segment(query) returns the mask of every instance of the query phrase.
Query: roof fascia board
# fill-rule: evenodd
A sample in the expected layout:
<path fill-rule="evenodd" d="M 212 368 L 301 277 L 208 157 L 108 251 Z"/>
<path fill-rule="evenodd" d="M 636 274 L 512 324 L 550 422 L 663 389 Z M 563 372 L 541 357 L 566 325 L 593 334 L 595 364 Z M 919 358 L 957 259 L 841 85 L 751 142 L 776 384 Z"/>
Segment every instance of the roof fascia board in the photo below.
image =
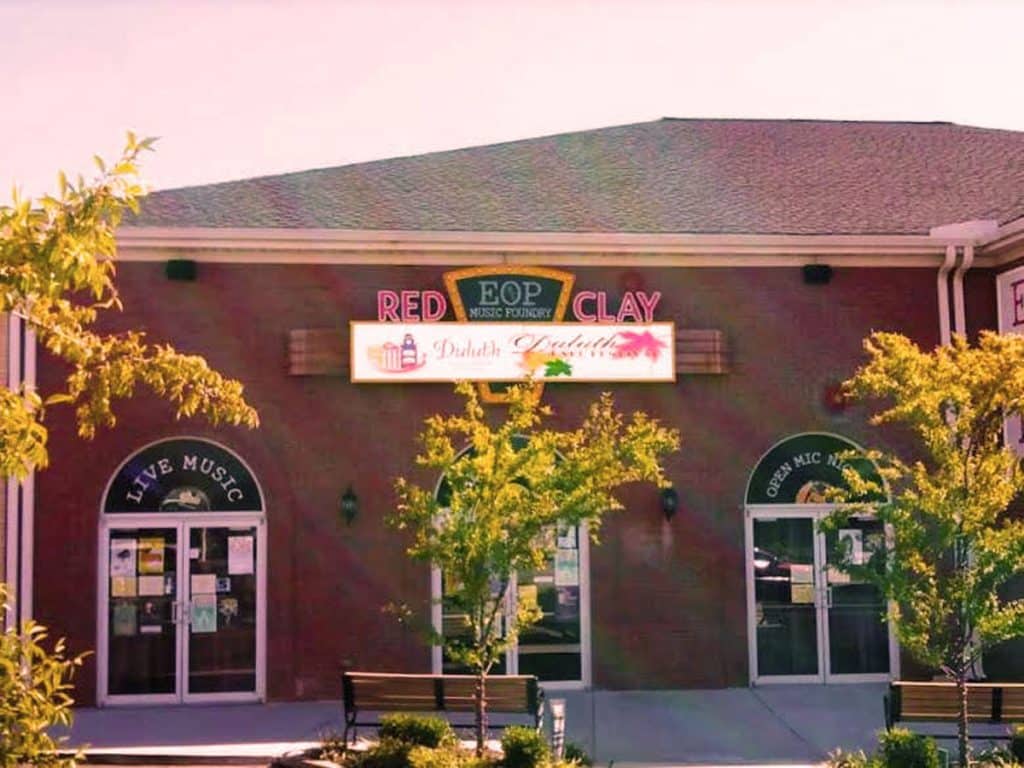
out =
<path fill-rule="evenodd" d="M 980 249 L 991 258 L 993 266 L 1001 266 L 1019 260 L 1024 254 L 1024 216 L 1000 226 L 997 235 L 981 244 Z"/>
<path fill-rule="evenodd" d="M 148 261 L 187 256 L 201 261 L 281 263 L 483 263 L 484 259 L 498 263 L 518 263 L 537 260 L 538 255 L 568 263 L 632 264 L 683 263 L 694 265 L 741 264 L 791 266 L 815 261 L 916 266 L 932 266 L 940 261 L 948 245 L 963 245 L 962 239 L 915 235 L 812 235 L 569 233 L 446 232 L 261 229 L 161 228 L 121 227 L 117 233 L 121 261 Z"/>

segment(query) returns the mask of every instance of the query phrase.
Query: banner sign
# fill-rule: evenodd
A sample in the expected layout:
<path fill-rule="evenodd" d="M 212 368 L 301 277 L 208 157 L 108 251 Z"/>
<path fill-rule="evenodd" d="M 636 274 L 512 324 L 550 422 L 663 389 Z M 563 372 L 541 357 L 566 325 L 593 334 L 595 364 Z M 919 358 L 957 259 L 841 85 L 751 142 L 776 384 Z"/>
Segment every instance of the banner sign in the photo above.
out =
<path fill-rule="evenodd" d="M 1024 266 L 997 275 L 997 307 L 1000 333 L 1024 334 Z M 1004 439 L 1005 445 L 1024 458 L 1024 417 L 1020 414 L 1012 414 L 1004 420 Z"/>
<path fill-rule="evenodd" d="M 356 382 L 450 382 L 459 380 L 502 382 L 523 380 L 577 382 L 675 382 L 675 343 L 673 322 L 615 324 L 486 322 L 448 323 L 395 323 L 351 322 L 351 381 Z"/>
<path fill-rule="evenodd" d="M 857 445 L 845 438 L 827 433 L 804 433 L 787 438 L 774 446 L 761 458 L 750 478 L 746 498 L 746 504 L 787 504 L 828 503 L 827 492 L 830 487 L 845 488 L 844 469 L 851 468 L 866 480 L 873 482 L 880 488 L 886 488 L 875 466 L 870 460 L 850 456 L 863 452 Z M 884 501 L 884 495 L 879 494 L 859 501 Z"/>

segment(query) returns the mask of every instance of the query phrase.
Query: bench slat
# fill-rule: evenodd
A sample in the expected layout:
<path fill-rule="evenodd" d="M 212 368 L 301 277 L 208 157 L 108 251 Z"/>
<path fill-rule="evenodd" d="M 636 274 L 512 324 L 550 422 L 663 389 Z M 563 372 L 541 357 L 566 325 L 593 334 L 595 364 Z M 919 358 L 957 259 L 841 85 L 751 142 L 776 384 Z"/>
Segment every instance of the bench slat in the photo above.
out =
<path fill-rule="evenodd" d="M 347 743 L 348 731 L 358 725 L 379 725 L 379 720 L 362 721 L 359 714 L 363 712 L 444 712 L 463 713 L 475 711 L 476 677 L 469 675 L 434 675 L 346 672 L 343 675 L 343 695 L 346 721 L 345 738 Z M 535 727 L 539 727 L 542 715 L 542 694 L 535 676 L 496 676 L 487 678 L 485 688 L 486 706 L 489 713 L 532 715 Z"/>
<path fill-rule="evenodd" d="M 960 699 L 955 684 L 951 682 L 927 682 L 895 681 L 890 684 L 889 693 L 886 698 L 886 728 L 903 721 L 955 722 L 959 714 Z M 967 713 L 969 719 L 974 722 L 1006 723 L 1024 719 L 1024 683 L 967 683 Z"/>

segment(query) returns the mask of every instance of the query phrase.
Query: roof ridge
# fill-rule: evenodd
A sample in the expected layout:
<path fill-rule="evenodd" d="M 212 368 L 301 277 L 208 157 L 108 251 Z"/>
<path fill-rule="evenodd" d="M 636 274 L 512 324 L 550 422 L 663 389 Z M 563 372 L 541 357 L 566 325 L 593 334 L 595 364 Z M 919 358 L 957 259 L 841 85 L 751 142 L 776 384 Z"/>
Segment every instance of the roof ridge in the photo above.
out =
<path fill-rule="evenodd" d="M 937 125 L 973 128 L 950 121 L 938 120 L 897 120 L 875 119 L 841 119 L 819 118 L 774 118 L 760 117 L 756 118 L 738 117 L 683 117 L 663 116 L 660 121 L 679 122 L 747 122 L 770 123 L 814 123 L 837 124 L 866 124 L 889 125 Z"/>

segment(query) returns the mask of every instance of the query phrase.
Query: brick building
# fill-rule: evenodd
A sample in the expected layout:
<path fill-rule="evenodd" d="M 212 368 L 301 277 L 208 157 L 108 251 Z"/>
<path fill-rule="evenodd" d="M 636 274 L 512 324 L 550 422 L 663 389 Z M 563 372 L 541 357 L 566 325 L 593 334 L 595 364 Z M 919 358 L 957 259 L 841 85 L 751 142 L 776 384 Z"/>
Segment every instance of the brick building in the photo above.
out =
<path fill-rule="evenodd" d="M 78 682 L 81 703 L 338 697 L 340 667 L 418 671 L 444 668 L 440 653 L 381 607 L 406 602 L 444 628 L 440 576 L 404 556 L 405 540 L 382 522 L 393 502 L 392 479 L 414 471 L 415 438 L 426 415 L 458 407 L 450 385 L 419 379 L 422 322 L 573 321 L 590 333 L 621 322 L 674 323 L 674 373 L 546 386 L 557 424 L 573 425 L 600 391 L 611 390 L 622 410 L 642 409 L 683 433 L 683 449 L 667 461 L 679 506 L 672 515 L 656 488 L 628 488 L 595 547 L 581 531 L 558 531 L 549 570 L 521 576 L 520 586 L 535 587 L 547 615 L 507 657 L 506 670 L 538 673 L 552 687 L 638 688 L 721 687 L 791 681 L 834 683 L 888 678 L 900 672 L 899 652 L 881 621 L 878 595 L 827 568 L 838 543 L 816 535 L 812 522 L 827 511 L 819 488 L 838 477 L 835 456 L 850 444 L 900 448 L 901 435 L 868 427 L 866 409 L 836 399 L 836 387 L 861 361 L 861 340 L 872 330 L 898 330 L 930 348 L 957 334 L 1024 323 L 1014 268 L 1024 251 L 1024 134 L 943 124 L 717 120 L 665 120 L 510 143 L 154 193 L 137 219 L 121 230 L 118 281 L 126 310 L 107 321 L 109 329 L 140 328 L 242 380 L 263 421 L 256 432 L 175 421 L 166 405 L 142 395 L 120 407 L 118 426 L 83 445 L 66 417 L 52 422 L 50 468 L 7 493 L 7 573 L 19 587 L 20 605 L 80 649 L 97 648 Z M 10 374 L 52 389 L 63 374 L 13 324 L 8 338 Z M 845 533 L 846 545 L 864 551 L 879 543 L 877 524 L 858 518 Z M 387 335 L 389 348 L 359 341 L 353 322 Z M 356 366 L 370 360 L 378 371 L 353 383 Z"/>

